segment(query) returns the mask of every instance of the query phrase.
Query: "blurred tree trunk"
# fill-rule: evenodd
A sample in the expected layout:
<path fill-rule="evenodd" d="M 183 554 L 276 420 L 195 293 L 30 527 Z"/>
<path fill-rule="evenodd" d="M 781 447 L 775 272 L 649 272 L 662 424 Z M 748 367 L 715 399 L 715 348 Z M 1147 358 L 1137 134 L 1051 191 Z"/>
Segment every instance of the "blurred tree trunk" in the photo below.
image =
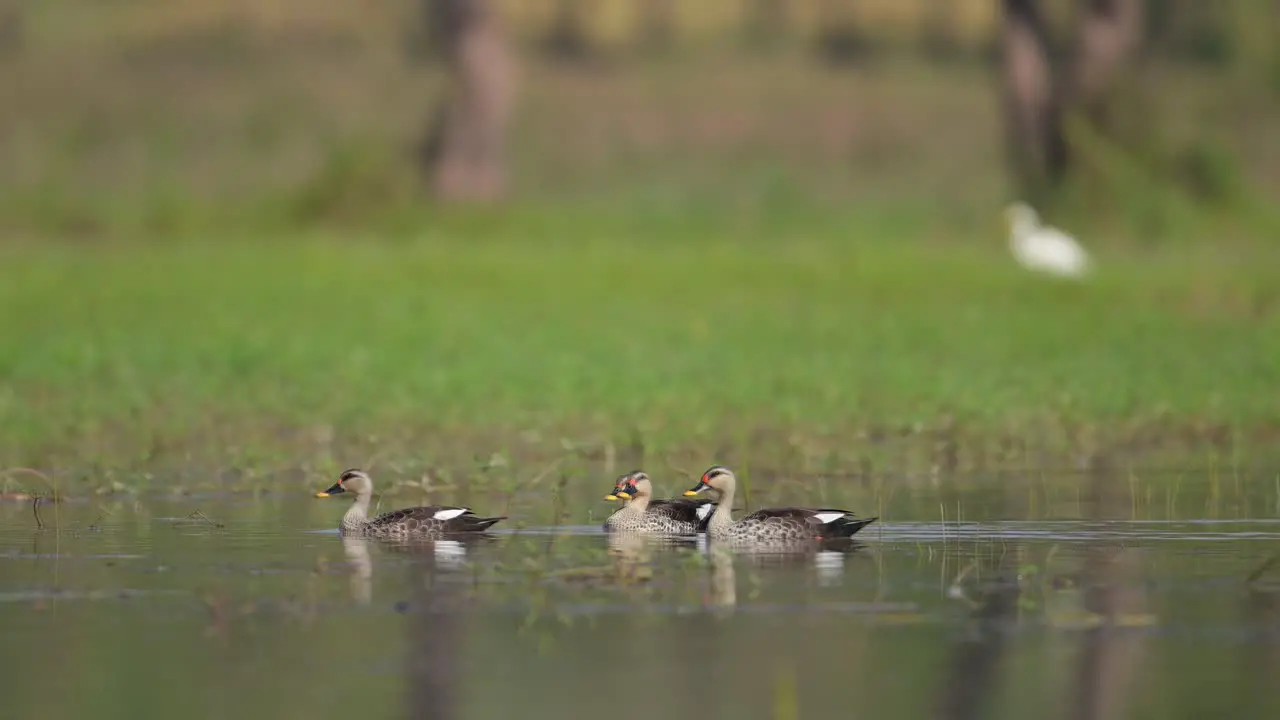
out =
<path fill-rule="evenodd" d="M 640 40 L 643 47 L 654 49 L 664 49 L 670 45 L 674 35 L 674 6 L 672 0 L 643 0 L 640 11 Z"/>
<path fill-rule="evenodd" d="M 744 16 L 750 27 L 776 31 L 780 32 L 785 29 L 788 20 L 787 9 L 785 0 L 746 0 L 747 6 Z"/>
<path fill-rule="evenodd" d="M 580 61 L 585 59 L 591 54 L 583 15 L 584 9 L 578 0 L 557 0 L 551 24 L 543 43 L 544 49 L 552 58 L 568 61 Z"/>
<path fill-rule="evenodd" d="M 1135 54 L 1142 39 L 1144 12 L 1142 0 L 1087 0 L 1077 34 L 1077 44 L 1068 86 L 1064 88 L 1066 103 L 1081 110 L 1088 120 L 1106 129 L 1108 104 L 1118 78 Z"/>
<path fill-rule="evenodd" d="M 819 55 L 829 62 L 837 64 L 856 63 L 867 59 L 873 52 L 871 39 L 862 26 L 855 11 L 856 6 L 844 0 L 822 0 L 817 6 L 817 48 Z"/>
<path fill-rule="evenodd" d="M 1048 31 L 1036 0 L 1005 0 L 1001 33 L 1002 65 L 1007 138 L 1014 179 L 1024 195 L 1034 203 L 1060 181 L 1065 171 L 1066 151 L 1061 125 L 1061 111 L 1055 91 Z"/>
<path fill-rule="evenodd" d="M 743 15 L 744 23 L 744 35 L 751 42 L 761 44 L 769 44 L 781 38 L 786 32 L 788 19 L 786 6 L 784 0 L 746 0 L 747 6 Z"/>
<path fill-rule="evenodd" d="M 952 59 L 961 55 L 961 43 L 957 35 L 958 14 L 955 0 L 930 0 L 921 16 L 920 41 L 923 52 L 926 57 L 936 60 Z"/>
<path fill-rule="evenodd" d="M 1270 85 L 1275 78 L 1276 62 L 1280 55 L 1280 1 L 1236 0 L 1228 6 L 1230 31 L 1232 39 L 1231 68 L 1237 80 L 1243 85 Z"/>
<path fill-rule="evenodd" d="M 506 192 L 505 136 L 511 111 L 514 82 L 514 71 L 496 10 L 488 0 L 426 0 L 432 27 L 449 68 L 450 76 L 448 96 L 427 133 L 423 157 L 424 171 L 434 194 L 444 200 L 494 200 Z"/>
<path fill-rule="evenodd" d="M 1280 41 L 1271 44 L 1271 67 L 1272 73 L 1271 77 L 1273 88 L 1280 89 Z M 1271 37 L 1280 37 L 1280 0 L 1273 0 L 1271 26 L 1274 30 Z"/>
<path fill-rule="evenodd" d="M 24 38 L 23 27 L 23 18 L 17 2 L 9 0 L 0 0 L 0 58 L 15 56 L 21 53 Z"/>
<path fill-rule="evenodd" d="M 1144 0 L 1084 0 L 1072 60 L 1066 73 L 1053 73 L 1051 43 L 1038 0 L 1003 0 L 1002 44 L 1006 118 L 1015 178 L 1024 195 L 1035 201 L 1054 189 L 1065 177 L 1070 168 L 1070 149 L 1064 135 L 1064 116 L 1074 112 L 1103 132 L 1107 131 L 1110 103 L 1119 77 L 1135 55 L 1143 37 Z"/>

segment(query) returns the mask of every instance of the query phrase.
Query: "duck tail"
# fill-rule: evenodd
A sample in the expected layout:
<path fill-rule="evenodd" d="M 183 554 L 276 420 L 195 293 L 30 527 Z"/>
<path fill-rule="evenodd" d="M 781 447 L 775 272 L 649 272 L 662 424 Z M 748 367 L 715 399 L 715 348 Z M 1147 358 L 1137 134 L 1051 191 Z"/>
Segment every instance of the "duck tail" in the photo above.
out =
<path fill-rule="evenodd" d="M 831 537 L 847 538 L 851 537 L 867 526 L 877 521 L 879 517 L 863 518 L 856 518 L 851 516 L 847 516 L 833 523 Z"/>
<path fill-rule="evenodd" d="M 467 530 L 474 531 L 482 531 L 486 530 L 496 523 L 509 518 L 506 516 L 498 516 L 494 517 L 474 517 L 468 518 Z"/>

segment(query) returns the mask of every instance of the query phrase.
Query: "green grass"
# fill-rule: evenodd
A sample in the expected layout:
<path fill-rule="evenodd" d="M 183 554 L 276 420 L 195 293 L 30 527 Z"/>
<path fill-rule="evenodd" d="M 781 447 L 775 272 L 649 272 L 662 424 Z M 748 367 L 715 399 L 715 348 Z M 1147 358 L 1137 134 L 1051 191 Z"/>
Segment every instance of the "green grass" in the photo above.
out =
<path fill-rule="evenodd" d="M 332 468 L 380 459 L 412 467 L 458 467 L 499 455 L 549 463 L 571 449 L 596 458 L 611 451 L 623 462 L 685 462 L 693 472 L 718 459 L 769 467 L 846 471 L 868 462 L 902 471 L 938 465 L 981 469 L 1005 463 L 1063 466 L 1089 456 L 1131 458 L 1169 449 L 1247 460 L 1275 435 L 1280 357 L 1280 286 L 1275 281 L 1276 249 L 1244 241 L 1225 249 L 1205 244 L 1141 250 L 1114 243 L 1101 251 L 1099 275 L 1086 284 L 1057 282 L 1022 272 L 1009 258 L 994 221 L 987 236 L 966 227 L 958 234 L 915 215 L 850 211 L 776 212 L 749 222 L 708 212 L 690 217 L 545 209 L 437 216 L 427 230 L 376 237 L 221 238 L 170 243 L 21 245 L 1 251 L 6 279 L 0 286 L 0 453 L 4 465 L 139 471 Z"/>

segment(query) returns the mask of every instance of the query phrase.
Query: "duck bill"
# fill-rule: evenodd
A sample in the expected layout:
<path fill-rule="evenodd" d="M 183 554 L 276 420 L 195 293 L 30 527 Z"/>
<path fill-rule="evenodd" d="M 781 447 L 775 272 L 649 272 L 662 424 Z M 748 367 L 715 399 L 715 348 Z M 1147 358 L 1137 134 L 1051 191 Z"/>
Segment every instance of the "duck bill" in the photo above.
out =
<path fill-rule="evenodd" d="M 605 496 L 604 495 L 604 499 L 608 501 L 615 501 L 619 500 L 618 494 L 610 494 Z"/>
<path fill-rule="evenodd" d="M 616 497 L 623 500 L 628 500 L 632 498 L 631 494 L 625 491 L 620 491 L 615 493 Z"/>
<path fill-rule="evenodd" d="M 697 485 L 683 493 L 683 496 L 694 497 L 706 490 L 710 488 L 710 486 L 701 480 Z"/>
<path fill-rule="evenodd" d="M 315 497 L 319 498 L 323 498 L 346 492 L 342 485 L 336 482 L 333 486 L 322 492 L 316 493 Z"/>

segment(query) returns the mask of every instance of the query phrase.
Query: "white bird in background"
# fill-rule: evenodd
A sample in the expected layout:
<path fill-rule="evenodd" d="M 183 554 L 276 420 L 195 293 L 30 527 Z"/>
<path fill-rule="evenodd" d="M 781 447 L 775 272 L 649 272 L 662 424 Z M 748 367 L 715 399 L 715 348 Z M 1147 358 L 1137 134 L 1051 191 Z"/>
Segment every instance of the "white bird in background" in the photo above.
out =
<path fill-rule="evenodd" d="M 1088 273 L 1091 267 L 1091 261 L 1086 251 L 1072 236 L 1056 228 L 1040 224 L 1039 218 L 1035 210 L 1023 202 L 1014 202 L 1006 208 L 1005 213 L 1011 227 L 1009 241 L 1011 250 L 1016 260 L 1028 269 L 1063 277 L 1079 278 Z"/>

